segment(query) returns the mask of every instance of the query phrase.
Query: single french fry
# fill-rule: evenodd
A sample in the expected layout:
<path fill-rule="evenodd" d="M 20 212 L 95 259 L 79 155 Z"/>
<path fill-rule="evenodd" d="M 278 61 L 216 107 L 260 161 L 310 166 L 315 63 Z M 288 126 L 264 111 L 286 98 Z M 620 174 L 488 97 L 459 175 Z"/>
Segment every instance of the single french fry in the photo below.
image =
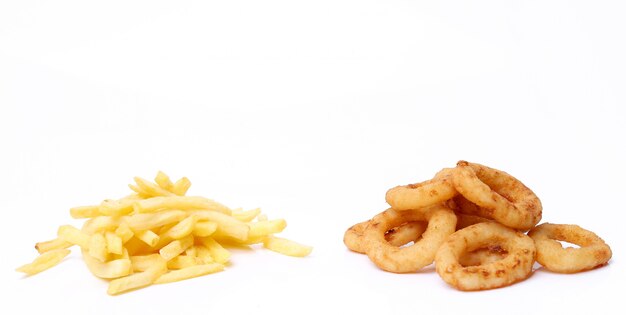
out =
<path fill-rule="evenodd" d="M 271 220 L 265 221 L 255 222 L 248 224 L 250 225 L 249 238 L 256 238 L 269 235 L 271 234 L 278 233 L 282 231 L 286 228 L 287 224 L 284 219 L 278 219 L 276 220 Z"/>
<path fill-rule="evenodd" d="M 133 271 L 138 272 L 144 271 L 148 269 L 153 265 L 160 262 L 162 259 L 159 254 L 151 254 L 147 255 L 142 255 L 130 256 L 130 260 L 132 264 L 132 267 Z"/>
<path fill-rule="evenodd" d="M 191 184 L 190 180 L 186 177 L 183 177 L 174 183 L 174 184 L 172 188 L 172 192 L 177 195 L 182 196 L 184 196 L 188 190 L 190 188 Z"/>
<path fill-rule="evenodd" d="M 201 237 L 204 237 L 212 235 L 217 229 L 218 226 L 217 223 L 209 221 L 200 221 L 195 224 L 193 231 L 193 235 Z"/>
<path fill-rule="evenodd" d="M 184 255 L 180 255 L 173 258 L 167 262 L 168 269 L 181 269 L 196 265 L 197 265 L 197 258 L 193 256 Z"/>
<path fill-rule="evenodd" d="M 99 206 L 81 206 L 79 207 L 75 207 L 70 209 L 70 214 L 73 218 L 77 219 L 88 218 L 92 218 L 101 215 L 99 208 Z"/>
<path fill-rule="evenodd" d="M 245 222 L 249 222 L 253 220 L 255 218 L 261 213 L 261 209 L 260 208 L 256 208 L 251 210 L 238 212 L 233 212 L 232 216 L 240 221 Z"/>
<path fill-rule="evenodd" d="M 134 233 L 130 228 L 126 222 L 121 222 L 115 231 L 115 234 L 119 236 L 124 244 L 130 240 L 134 235 Z"/>
<path fill-rule="evenodd" d="M 173 241 L 159 250 L 159 254 L 167 261 L 168 261 L 184 252 L 188 247 L 192 246 L 194 242 L 194 238 L 190 235 L 182 239 Z"/>
<path fill-rule="evenodd" d="M 117 200 L 109 199 L 102 201 L 99 207 L 99 211 L 104 215 L 113 216 L 119 216 L 128 214 L 132 212 L 133 208 L 133 204 L 138 200 L 134 198 L 124 198 Z"/>
<path fill-rule="evenodd" d="M 207 198 L 195 196 L 160 196 L 139 201 L 134 204 L 135 213 L 145 213 L 154 212 L 160 210 L 174 209 L 185 210 L 211 210 L 221 212 L 230 216 L 232 212 L 231 209 L 217 202 Z"/>
<path fill-rule="evenodd" d="M 107 293 L 111 295 L 115 295 L 132 290 L 148 286 L 152 284 L 162 275 L 167 271 L 167 267 L 165 261 L 161 261 L 154 264 L 144 271 L 139 273 L 134 274 L 121 278 L 116 279 L 111 281 L 108 288 Z"/>
<path fill-rule="evenodd" d="M 84 232 L 88 234 L 101 233 L 107 231 L 111 231 L 116 229 L 120 223 L 121 217 L 105 216 L 99 216 L 97 217 L 91 218 L 85 221 L 81 229 Z"/>
<path fill-rule="evenodd" d="M 17 268 L 16 271 L 25 273 L 28 275 L 33 275 L 48 269 L 56 265 L 64 259 L 70 252 L 70 250 L 62 248 L 48 251 L 44 253 L 39 256 L 32 262 L 24 265 Z"/>
<path fill-rule="evenodd" d="M 249 232 L 250 228 L 247 224 L 236 219 L 232 217 L 216 211 L 204 210 L 198 210 L 191 212 L 200 220 L 206 220 L 215 222 L 218 225 L 216 233 L 226 236 L 231 237 L 235 239 L 243 241 L 247 239 Z"/>
<path fill-rule="evenodd" d="M 135 233 L 135 237 L 136 237 L 151 247 L 155 247 L 158 243 L 160 239 L 160 236 L 150 230 L 143 230 Z"/>
<path fill-rule="evenodd" d="M 178 210 L 168 210 L 152 213 L 148 213 L 136 214 L 132 216 L 125 217 L 125 221 L 132 230 L 146 230 L 151 229 L 179 221 L 187 215 L 186 211 Z"/>
<path fill-rule="evenodd" d="M 215 262 L 210 264 L 206 264 L 191 266 L 182 269 L 170 271 L 160 276 L 154 283 L 159 284 L 174 282 L 201 276 L 217 272 L 224 270 L 224 266 Z"/>
<path fill-rule="evenodd" d="M 40 242 L 36 243 L 35 247 L 39 254 L 43 254 L 44 253 L 52 250 L 68 248 L 75 245 L 71 243 L 66 241 L 59 238 L 57 238 L 49 241 Z"/>
<path fill-rule="evenodd" d="M 192 215 L 191 215 L 176 224 L 165 232 L 163 234 L 167 237 L 174 239 L 180 239 L 186 236 L 191 234 L 194 230 L 194 226 L 198 218 Z"/>
<path fill-rule="evenodd" d="M 158 171 L 158 172 L 155 178 L 155 181 L 161 188 L 171 192 L 173 188 L 174 184 L 173 183 L 168 175 L 161 171 Z"/>
<path fill-rule="evenodd" d="M 89 248 L 88 253 L 93 257 L 102 262 L 106 262 L 107 258 L 107 253 L 108 255 L 106 244 L 106 239 L 102 233 L 97 233 L 90 236 Z"/>
<path fill-rule="evenodd" d="M 141 255 L 148 254 L 153 252 L 155 248 L 150 247 L 150 246 L 143 241 L 138 238 L 134 236 L 131 239 L 124 244 L 124 248 L 128 251 L 131 256 Z"/>
<path fill-rule="evenodd" d="M 158 185 L 142 178 L 140 177 L 135 177 L 134 180 L 139 188 L 145 193 L 150 196 L 172 196 L 175 194 L 163 188 L 162 188 Z"/>
<path fill-rule="evenodd" d="M 88 250 L 90 242 L 90 236 L 87 234 L 70 225 L 63 225 L 58 228 L 57 234 L 58 238 L 62 240 L 79 246 Z"/>
<path fill-rule="evenodd" d="M 122 277 L 130 274 L 132 270 L 131 265 L 130 259 L 119 259 L 113 260 L 106 262 L 101 262 L 96 259 L 92 257 L 86 249 L 81 249 L 83 258 L 84 261 L 91 273 L 97 277 L 105 279 L 112 279 Z"/>
<path fill-rule="evenodd" d="M 106 240 L 106 244 L 107 252 L 112 253 L 110 254 L 122 255 L 123 253 L 123 243 L 121 237 L 120 237 L 113 232 L 109 231 L 107 231 L 104 235 Z"/>
<path fill-rule="evenodd" d="M 273 236 L 269 236 L 264 239 L 263 246 L 268 249 L 285 255 L 296 257 L 303 257 L 308 256 L 311 252 L 313 248 L 310 246 L 303 245 L 290 240 Z"/>
<path fill-rule="evenodd" d="M 230 259 L 231 253 L 223 247 L 216 241 L 210 237 L 204 237 L 200 239 L 201 243 L 209 250 L 211 256 L 215 262 L 222 264 L 226 263 Z"/>

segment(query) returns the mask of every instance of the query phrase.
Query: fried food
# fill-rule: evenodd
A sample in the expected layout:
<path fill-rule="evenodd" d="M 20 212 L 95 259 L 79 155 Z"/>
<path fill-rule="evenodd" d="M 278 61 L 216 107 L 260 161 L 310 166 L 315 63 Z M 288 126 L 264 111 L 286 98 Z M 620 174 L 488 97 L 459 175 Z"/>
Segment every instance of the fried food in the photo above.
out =
<path fill-rule="evenodd" d="M 492 219 L 508 227 L 521 230 L 527 230 L 533 227 L 542 219 L 542 205 L 535 193 L 514 177 L 504 172 L 480 164 L 463 161 L 459 161 L 452 177 L 455 189 L 468 200 L 477 205 L 476 212 L 467 213 Z M 467 209 L 460 207 L 462 211 Z"/>
<path fill-rule="evenodd" d="M 406 222 L 396 227 L 394 227 L 385 232 L 385 238 L 388 243 L 394 246 L 401 246 L 418 240 L 426 229 L 427 225 L 427 222 L 419 221 L 414 221 L 410 222 Z M 349 228 L 344 235 L 344 244 L 352 251 L 365 254 L 366 250 L 364 242 L 363 233 L 370 221 L 369 220 L 357 224 Z"/>
<path fill-rule="evenodd" d="M 445 201 L 453 197 L 457 192 L 452 182 L 452 169 L 444 169 L 436 174 L 434 178 L 423 182 L 395 187 L 388 190 L 385 197 L 388 204 L 395 210 L 402 210 L 419 209 Z"/>
<path fill-rule="evenodd" d="M 495 222 L 485 222 L 476 224 L 455 232 L 444 242 L 437 252 L 435 262 L 436 270 L 445 282 L 460 290 L 466 291 L 483 290 L 503 287 L 525 279 L 531 275 L 536 250 L 533 240 L 526 235 Z M 508 252 L 507 256 L 499 260 L 492 262 L 475 266 L 463 266 L 458 258 L 465 252 L 470 252 L 488 246 L 499 246 Z"/>
<path fill-rule="evenodd" d="M 452 210 L 441 204 L 421 209 L 406 211 L 397 211 L 393 209 L 388 209 L 371 219 L 369 224 L 363 233 L 366 253 L 372 262 L 382 269 L 390 272 L 399 273 L 414 272 L 432 263 L 438 248 L 454 230 L 456 225 L 456 217 Z M 385 238 L 385 233 L 390 229 L 411 221 L 428 221 L 428 226 L 420 240 L 411 245 L 404 247 L 395 246 L 388 243 Z"/>
<path fill-rule="evenodd" d="M 37 243 L 35 247 L 41 255 L 32 262 L 15 270 L 31 275 L 43 271 L 61 262 L 70 252 L 69 248 L 76 245 L 80 247 L 84 262 L 94 276 L 110 280 L 107 292 L 112 295 L 127 292 L 154 284 L 167 283 L 205 275 L 223 270 L 230 260 L 231 254 L 225 243 L 243 246 L 259 244 L 271 250 L 288 256 L 303 257 L 311 253 L 312 247 L 274 236 L 284 230 L 288 224 L 282 219 L 270 220 L 257 209 L 247 211 L 231 209 L 210 199 L 196 196 L 184 196 L 191 184 L 187 177 L 173 183 L 165 173 L 159 171 L 154 182 L 138 177 L 134 177 L 135 185 L 129 185 L 135 193 L 119 199 L 106 199 L 98 205 L 70 208 L 70 215 L 74 218 L 86 219 L 81 229 L 66 224 L 58 228 L 56 239 Z"/>
<path fill-rule="evenodd" d="M 595 268 L 606 264 L 612 256 L 612 252 L 609 246 L 596 234 L 577 225 L 559 224 L 543 223 L 530 230 L 528 234 L 535 242 L 537 249 L 537 260 L 542 266 L 551 271 L 561 273 L 575 273 Z M 564 241 L 578 245 L 581 248 L 575 248 L 569 247 L 565 248 L 557 241 Z"/>

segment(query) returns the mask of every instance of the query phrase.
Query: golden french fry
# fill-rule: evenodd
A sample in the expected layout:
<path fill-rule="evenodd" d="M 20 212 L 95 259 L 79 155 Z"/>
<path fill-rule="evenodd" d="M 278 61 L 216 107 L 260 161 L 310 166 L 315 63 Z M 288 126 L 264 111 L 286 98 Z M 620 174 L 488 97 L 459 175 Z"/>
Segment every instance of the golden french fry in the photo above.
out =
<path fill-rule="evenodd" d="M 101 262 L 94 258 L 89 254 L 88 250 L 81 249 L 83 258 L 88 268 L 92 274 L 98 277 L 105 279 L 112 279 L 122 277 L 130 274 L 132 270 L 131 263 L 130 259 L 119 259 L 113 260 L 106 262 Z"/>
<path fill-rule="evenodd" d="M 155 247 L 158 243 L 160 239 L 159 235 L 158 235 L 150 230 L 144 230 L 136 233 L 135 232 L 135 237 L 136 237 L 151 247 Z"/>
<path fill-rule="evenodd" d="M 130 258 L 129 258 L 131 262 L 133 271 L 137 271 L 141 272 L 146 270 L 151 266 L 162 261 L 162 256 L 161 258 L 159 254 L 151 254 L 147 255 L 142 255 L 130 256 Z"/>
<path fill-rule="evenodd" d="M 158 172 L 155 178 L 155 181 L 161 188 L 171 192 L 173 188 L 174 184 L 173 183 L 168 175 L 161 171 L 158 171 Z"/>
<path fill-rule="evenodd" d="M 303 245 L 287 239 L 271 236 L 269 236 L 264 239 L 263 246 L 268 249 L 285 255 L 296 257 L 304 257 L 310 254 L 313 248 L 310 246 Z"/>
<path fill-rule="evenodd" d="M 75 207 L 70 209 L 70 214 L 73 218 L 77 219 L 86 218 L 92 218 L 101 215 L 99 208 L 99 206 L 81 206 L 79 207 Z"/>
<path fill-rule="evenodd" d="M 100 216 L 91 218 L 85 221 L 81 229 L 84 233 L 90 234 L 99 233 L 110 230 L 115 230 L 120 223 L 120 217 L 106 216 Z"/>
<path fill-rule="evenodd" d="M 123 253 L 123 243 L 122 238 L 113 232 L 110 231 L 106 231 L 104 235 L 106 240 L 106 247 L 108 252 L 114 254 L 118 255 L 122 255 Z"/>
<path fill-rule="evenodd" d="M 35 247 L 39 254 L 43 254 L 44 253 L 52 250 L 68 248 L 75 245 L 59 238 L 57 238 L 49 241 L 40 242 L 36 243 Z"/>
<path fill-rule="evenodd" d="M 170 271 L 160 276 L 154 283 L 159 284 L 174 282 L 201 276 L 221 271 L 224 269 L 223 265 L 216 263 L 212 263 L 210 264 L 206 264 L 191 266 L 182 269 Z"/>
<path fill-rule="evenodd" d="M 275 220 L 271 220 L 250 223 L 250 230 L 248 235 L 251 239 L 269 235 L 271 234 L 278 233 L 282 231 L 286 228 L 287 224 L 284 219 L 279 219 Z"/>
<path fill-rule="evenodd" d="M 186 236 L 191 234 L 194 230 L 194 226 L 198 218 L 192 215 L 179 222 L 175 225 L 162 234 L 165 236 L 174 239 L 180 239 Z"/>
<path fill-rule="evenodd" d="M 167 261 L 168 261 L 184 252 L 188 247 L 192 246 L 194 242 L 194 238 L 190 235 L 182 239 L 173 241 L 159 250 L 159 254 Z"/>
<path fill-rule="evenodd" d="M 200 239 L 201 243 L 209 250 L 211 256 L 215 262 L 222 264 L 226 263 L 230 259 L 231 253 L 223 247 L 216 241 L 210 237 L 204 237 Z"/>
<path fill-rule="evenodd" d="M 163 188 L 162 188 L 156 184 L 144 179 L 140 177 L 135 177 L 134 180 L 139 188 L 146 194 L 150 196 L 172 196 L 175 194 Z"/>
<path fill-rule="evenodd" d="M 145 213 L 154 212 L 160 210 L 174 209 L 183 210 L 211 210 L 221 212 L 230 216 L 232 212 L 231 209 L 217 202 L 207 198 L 194 196 L 167 196 L 169 197 L 160 196 L 139 201 L 134 204 L 135 213 Z"/>
<path fill-rule="evenodd" d="M 205 246 L 201 245 L 198 245 L 194 246 L 196 249 L 196 260 L 198 264 L 206 264 L 214 262 L 214 260 L 211 254 L 211 251 Z"/>
<path fill-rule="evenodd" d="M 124 244 L 130 240 L 134 235 L 134 233 L 130 228 L 126 222 L 121 222 L 119 226 L 116 228 L 115 233 L 118 237 L 119 236 Z"/>
<path fill-rule="evenodd" d="M 209 221 L 200 221 L 195 224 L 193 231 L 193 235 L 195 236 L 204 237 L 212 235 L 217 229 L 217 223 Z"/>
<path fill-rule="evenodd" d="M 110 281 L 107 293 L 111 295 L 114 295 L 132 290 L 148 286 L 152 284 L 162 275 L 167 271 L 167 264 L 163 261 L 159 261 L 159 262 L 152 264 L 149 268 L 142 272 L 134 274 L 121 278 Z"/>
<path fill-rule="evenodd" d="M 92 235 L 90 239 L 88 253 L 93 257 L 102 262 L 106 262 L 107 258 L 107 253 L 108 255 L 106 244 L 106 239 L 102 233 L 97 233 Z"/>
<path fill-rule="evenodd" d="M 70 250 L 62 248 L 48 251 L 44 253 L 39 256 L 32 262 L 24 265 L 17 268 L 16 271 L 25 273 L 28 275 L 33 275 L 50 268 L 56 265 L 64 259 L 70 252 Z"/>
<path fill-rule="evenodd" d="M 90 236 L 87 234 L 70 225 L 63 225 L 58 228 L 57 234 L 58 238 L 62 240 L 79 246 L 87 249 L 89 248 L 90 240 Z"/>
<path fill-rule="evenodd" d="M 173 187 L 172 190 L 173 193 L 180 196 L 184 196 L 190 187 L 191 183 L 189 179 L 185 177 L 183 177 L 176 182 Z"/>
<path fill-rule="evenodd" d="M 235 239 L 243 241 L 247 239 L 250 228 L 247 224 L 236 219 L 232 217 L 216 211 L 206 210 L 197 210 L 192 212 L 199 220 L 207 220 L 215 222 L 218 225 L 216 233 L 226 236 L 231 237 Z"/>
<path fill-rule="evenodd" d="M 187 212 L 180 210 L 169 210 L 152 213 L 148 213 L 136 214 L 132 216 L 125 217 L 125 221 L 132 230 L 146 230 L 151 229 L 175 222 L 177 222 L 187 216 Z"/>
<path fill-rule="evenodd" d="M 167 265 L 168 269 L 181 269 L 196 265 L 197 265 L 197 258 L 193 256 L 184 255 L 180 255 L 173 258 L 167 262 Z"/>
<path fill-rule="evenodd" d="M 138 200 L 134 198 L 123 198 L 118 200 L 108 199 L 100 203 L 99 210 L 103 215 L 116 216 L 120 216 L 125 215 L 131 213 L 133 209 L 133 204 Z"/>
<path fill-rule="evenodd" d="M 243 222 L 249 222 L 253 220 L 255 218 L 261 213 L 261 209 L 260 208 L 256 208 L 251 210 L 238 212 L 233 212 L 233 217 Z"/>

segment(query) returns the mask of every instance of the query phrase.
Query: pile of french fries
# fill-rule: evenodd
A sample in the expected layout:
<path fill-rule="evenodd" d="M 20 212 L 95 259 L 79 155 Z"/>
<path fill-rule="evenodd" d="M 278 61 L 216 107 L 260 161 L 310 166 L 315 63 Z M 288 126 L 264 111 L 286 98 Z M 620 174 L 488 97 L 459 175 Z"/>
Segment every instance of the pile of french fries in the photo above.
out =
<path fill-rule="evenodd" d="M 88 269 L 97 277 L 110 280 L 107 294 L 115 295 L 151 285 L 173 282 L 222 271 L 232 255 L 225 247 L 258 244 L 275 252 L 296 257 L 303 257 L 310 254 L 313 248 L 273 235 L 286 229 L 286 221 L 282 219 L 270 220 L 258 209 L 247 210 L 233 209 L 207 198 L 185 195 L 192 184 L 185 176 L 174 183 L 164 172 L 158 172 L 154 182 L 138 177 L 134 178 L 135 184 L 128 185 L 134 193 L 120 199 L 106 199 L 100 205 L 76 207 L 69 210 L 74 219 L 86 219 L 81 229 L 68 225 L 59 226 L 56 239 L 38 243 L 34 246 L 40 254 L 32 263 L 19 267 L 17 271 L 32 275 L 50 268 L 62 261 L 70 252 L 69 248 L 75 245 L 79 246 Z"/>

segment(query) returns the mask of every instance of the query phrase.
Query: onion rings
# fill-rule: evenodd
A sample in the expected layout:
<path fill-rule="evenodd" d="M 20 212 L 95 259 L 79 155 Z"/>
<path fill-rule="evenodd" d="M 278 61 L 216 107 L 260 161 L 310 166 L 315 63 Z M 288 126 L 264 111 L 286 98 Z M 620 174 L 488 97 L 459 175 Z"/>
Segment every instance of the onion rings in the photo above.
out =
<path fill-rule="evenodd" d="M 542 206 L 540 200 L 532 191 L 516 178 L 504 172 L 478 164 L 464 161 L 459 161 L 452 177 L 455 189 L 465 198 L 478 206 L 471 214 L 493 219 L 506 226 L 521 230 L 527 230 L 533 227 L 541 220 L 542 212 Z M 467 212 L 466 207 L 460 206 L 460 211 Z"/>
<path fill-rule="evenodd" d="M 504 258 L 508 255 L 507 251 L 498 245 L 476 249 L 474 251 L 462 253 L 459 257 L 459 263 L 465 267 L 482 265 L 498 261 Z"/>
<path fill-rule="evenodd" d="M 394 246 L 401 246 L 413 241 L 418 240 L 427 227 L 427 222 L 415 221 L 413 222 L 407 222 L 397 227 L 394 227 L 385 232 L 385 238 L 388 243 Z M 370 221 L 368 220 L 354 225 L 347 230 L 344 235 L 344 244 L 352 251 L 365 254 L 366 248 L 363 239 L 363 233 Z"/>
<path fill-rule="evenodd" d="M 455 229 L 456 217 L 452 210 L 440 204 L 419 210 L 399 211 L 389 209 L 372 218 L 369 225 L 363 233 L 367 254 L 372 262 L 382 269 L 391 272 L 399 273 L 414 272 L 432 263 L 438 248 Z M 389 244 L 385 239 L 385 232 L 394 227 L 410 221 L 428 221 L 428 226 L 421 239 L 410 246 L 400 247 Z"/>
<path fill-rule="evenodd" d="M 612 256 L 612 252 L 609 246 L 598 236 L 592 232 L 575 225 L 544 223 L 533 228 L 528 234 L 535 242 L 537 250 L 537 261 L 548 270 L 559 273 L 575 273 L 595 268 L 606 264 Z M 578 245 L 581 248 L 563 248 L 559 241 L 564 241 Z"/>
<path fill-rule="evenodd" d="M 513 230 L 495 222 L 486 222 L 473 225 L 461 230 L 457 231 L 448 237 L 447 241 L 443 243 L 437 252 L 435 263 L 437 271 L 444 281 L 460 290 L 466 291 L 483 290 L 497 288 L 509 285 L 525 279 L 531 275 L 536 251 L 533 240 L 525 234 Z M 508 255 L 503 259 L 493 262 L 476 266 L 469 266 L 465 267 L 460 263 L 458 258 L 465 252 L 492 245 L 497 245 L 507 251 Z"/>
<path fill-rule="evenodd" d="M 385 197 L 387 203 L 395 210 L 405 210 L 418 209 L 436 204 L 447 200 L 453 197 L 457 193 L 452 182 L 452 169 L 444 169 L 436 174 L 434 178 L 420 183 L 398 186 L 388 190 Z"/>

